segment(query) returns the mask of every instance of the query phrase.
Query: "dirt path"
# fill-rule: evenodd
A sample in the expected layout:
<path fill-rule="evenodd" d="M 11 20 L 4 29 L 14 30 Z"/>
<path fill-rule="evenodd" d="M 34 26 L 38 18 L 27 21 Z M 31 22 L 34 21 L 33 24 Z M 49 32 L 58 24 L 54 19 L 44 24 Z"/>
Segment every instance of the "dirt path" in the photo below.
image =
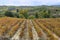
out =
<path fill-rule="evenodd" d="M 24 40 L 29 40 L 28 29 L 28 20 L 25 21 L 27 21 L 26 24 L 26 29 L 24 31 Z"/>
<path fill-rule="evenodd" d="M 17 32 L 15 34 L 11 39 L 12 40 L 19 40 L 19 36 L 21 29 L 22 31 L 22 26 L 21 28 L 19 28 Z M 25 21 L 24 21 L 21 26 L 24 25 Z"/>
<path fill-rule="evenodd" d="M 28 29 L 28 21 L 26 19 L 25 29 L 23 31 L 23 37 L 19 40 L 29 40 Z"/>
<path fill-rule="evenodd" d="M 32 29 L 33 33 L 32 31 L 33 35 L 33 40 L 38 40 L 39 38 L 35 29 L 31 20 L 30 21 L 30 22 L 32 26 Z"/>

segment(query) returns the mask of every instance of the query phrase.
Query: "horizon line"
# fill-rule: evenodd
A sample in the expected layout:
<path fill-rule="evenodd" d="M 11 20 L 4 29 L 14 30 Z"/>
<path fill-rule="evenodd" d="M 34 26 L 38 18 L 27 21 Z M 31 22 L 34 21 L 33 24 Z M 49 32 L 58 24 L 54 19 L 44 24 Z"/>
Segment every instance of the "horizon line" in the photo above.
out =
<path fill-rule="evenodd" d="M 1 6 L 55 6 L 53 5 L 0 5 Z"/>

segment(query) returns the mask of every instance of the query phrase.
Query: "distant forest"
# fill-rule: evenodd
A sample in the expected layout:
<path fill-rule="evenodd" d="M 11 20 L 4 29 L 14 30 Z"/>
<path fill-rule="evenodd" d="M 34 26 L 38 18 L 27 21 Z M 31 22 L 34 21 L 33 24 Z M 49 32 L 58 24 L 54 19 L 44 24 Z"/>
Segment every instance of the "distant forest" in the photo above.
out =
<path fill-rule="evenodd" d="M 40 18 L 59 18 L 60 16 L 60 6 L 48 6 L 42 5 L 44 6 L 0 6 L 0 17 L 8 17 L 21 18 L 31 19 Z"/>

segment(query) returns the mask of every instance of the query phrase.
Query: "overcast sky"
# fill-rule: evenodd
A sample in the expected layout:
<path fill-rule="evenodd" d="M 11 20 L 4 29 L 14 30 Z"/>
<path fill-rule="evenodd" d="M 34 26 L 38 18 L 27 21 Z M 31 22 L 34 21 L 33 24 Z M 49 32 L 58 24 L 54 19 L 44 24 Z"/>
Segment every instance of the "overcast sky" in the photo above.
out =
<path fill-rule="evenodd" d="M 0 5 L 9 5 L 22 6 L 31 6 L 44 5 L 60 5 L 60 0 L 0 0 Z"/>

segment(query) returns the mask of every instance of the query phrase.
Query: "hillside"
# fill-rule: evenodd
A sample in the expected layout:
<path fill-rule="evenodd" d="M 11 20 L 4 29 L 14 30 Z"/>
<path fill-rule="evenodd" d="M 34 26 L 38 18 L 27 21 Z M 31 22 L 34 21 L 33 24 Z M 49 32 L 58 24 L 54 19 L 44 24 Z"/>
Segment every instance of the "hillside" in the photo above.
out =
<path fill-rule="evenodd" d="M 0 6 L 0 17 L 5 17 L 5 13 L 6 11 L 9 11 L 13 13 L 16 13 L 17 15 L 19 14 L 19 16 L 21 11 L 23 11 L 23 10 L 26 11 L 27 10 L 27 13 L 29 17 L 30 15 L 33 15 L 34 16 L 37 13 L 39 17 L 39 18 L 45 18 L 44 15 L 50 16 L 49 18 L 51 17 L 57 18 L 60 17 L 60 7 L 57 7 L 57 6 L 46 6 L 46 5 L 42 5 L 42 6 Z M 17 10 L 18 10 L 18 14 L 17 14 Z M 48 17 L 47 17 L 48 18 Z"/>

